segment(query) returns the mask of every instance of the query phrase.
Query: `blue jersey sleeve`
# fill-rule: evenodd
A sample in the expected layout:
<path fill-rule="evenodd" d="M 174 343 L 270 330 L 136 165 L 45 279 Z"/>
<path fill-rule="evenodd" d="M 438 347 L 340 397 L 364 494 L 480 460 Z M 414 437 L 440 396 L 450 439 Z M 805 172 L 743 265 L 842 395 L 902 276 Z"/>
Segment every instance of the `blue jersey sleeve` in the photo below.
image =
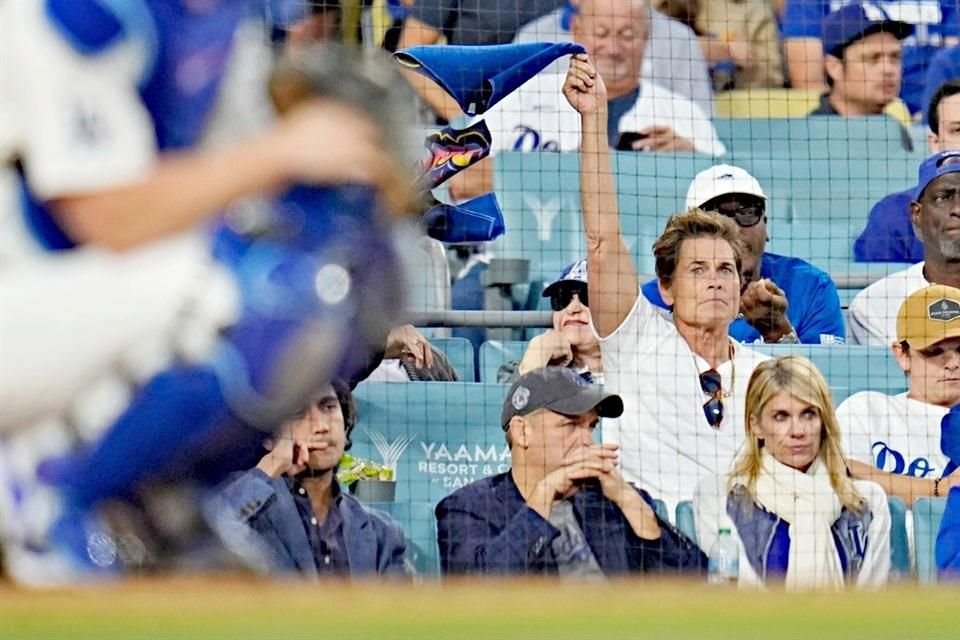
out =
<path fill-rule="evenodd" d="M 669 309 L 669 307 L 662 298 L 656 279 L 652 279 L 642 285 L 641 289 L 644 296 L 650 303 L 664 309 Z"/>
<path fill-rule="evenodd" d="M 801 343 L 808 344 L 827 344 L 845 341 L 845 324 L 838 292 L 835 284 L 826 273 L 820 272 L 811 279 L 810 283 L 807 309 L 794 325 Z M 789 301 L 791 305 L 795 302 Z"/>
<path fill-rule="evenodd" d="M 923 259 L 922 244 L 917 238 L 909 217 L 910 194 L 906 191 L 891 194 L 877 202 L 871 210 L 866 227 L 854 243 L 854 259 L 859 262 L 906 262 L 913 263 Z"/>
<path fill-rule="evenodd" d="M 941 0 L 941 17 L 940 31 L 943 37 L 960 36 L 960 0 Z"/>
<path fill-rule="evenodd" d="M 786 8 L 784 12 L 782 27 L 782 34 L 784 38 L 820 38 L 822 33 L 822 20 L 829 11 L 829 2 L 825 0 L 787 0 Z"/>

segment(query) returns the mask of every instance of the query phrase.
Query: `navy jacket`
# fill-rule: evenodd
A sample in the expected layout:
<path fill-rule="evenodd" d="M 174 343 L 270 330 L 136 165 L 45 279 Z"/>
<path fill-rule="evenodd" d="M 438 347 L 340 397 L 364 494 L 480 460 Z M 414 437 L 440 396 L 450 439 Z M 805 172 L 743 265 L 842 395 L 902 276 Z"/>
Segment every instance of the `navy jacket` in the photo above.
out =
<path fill-rule="evenodd" d="M 237 475 L 226 484 L 214 502 L 216 525 L 221 534 L 225 531 L 235 550 L 238 542 L 242 548 L 238 551 L 246 558 L 255 555 L 261 568 L 268 572 L 298 572 L 307 576 L 317 577 L 314 554 L 293 498 L 283 478 L 271 479 L 257 468 Z M 343 521 L 343 534 L 351 576 L 404 573 L 405 542 L 402 528 L 386 514 L 366 507 L 346 493 L 342 492 L 339 507 Z"/>
<path fill-rule="evenodd" d="M 458 490 L 440 502 L 436 509 L 441 567 L 443 573 L 545 574 L 556 574 L 558 570 L 551 543 L 560 533 L 553 525 L 527 506 L 511 475 L 507 472 L 476 481 Z M 588 544 L 605 574 L 610 575 L 652 570 L 697 571 L 706 568 L 706 557 L 696 545 L 668 523 L 658 519 L 662 533 L 660 539 L 653 541 L 642 540 L 634 533 L 619 508 L 603 496 L 598 483 L 588 483 L 571 498 L 574 512 Z M 641 496 L 652 506 L 650 497 L 640 490 Z"/>

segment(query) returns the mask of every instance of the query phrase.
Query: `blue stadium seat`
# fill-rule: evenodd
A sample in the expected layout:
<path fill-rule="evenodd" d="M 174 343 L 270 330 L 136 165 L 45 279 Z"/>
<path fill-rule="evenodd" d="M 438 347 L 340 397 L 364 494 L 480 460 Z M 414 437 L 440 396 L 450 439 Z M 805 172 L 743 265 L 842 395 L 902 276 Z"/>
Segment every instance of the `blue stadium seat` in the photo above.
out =
<path fill-rule="evenodd" d="M 470 341 L 465 338 L 454 337 L 434 339 L 430 343 L 443 353 L 454 367 L 462 380 L 466 382 L 476 382 L 476 376 L 475 352 Z"/>
<path fill-rule="evenodd" d="M 480 382 L 496 383 L 498 370 L 500 366 L 507 362 L 519 359 L 523 356 L 529 341 L 496 341 L 492 340 L 485 342 L 481 345 L 479 354 L 480 368 Z"/>
<path fill-rule="evenodd" d="M 695 513 L 692 501 L 686 500 L 678 503 L 675 510 L 675 524 L 679 530 L 694 542 L 699 544 L 695 521 Z"/>
<path fill-rule="evenodd" d="M 901 125 L 891 117 L 842 118 L 829 117 L 812 117 L 808 118 L 762 119 L 734 119 L 714 118 L 713 123 L 718 135 L 728 148 L 731 154 L 804 155 L 812 159 L 826 159 L 838 157 L 867 160 L 908 154 L 903 145 Z"/>
<path fill-rule="evenodd" d="M 774 357 L 792 354 L 808 357 L 820 370 L 828 380 L 834 397 L 834 402 L 838 404 L 854 393 L 866 390 L 879 391 L 890 394 L 900 393 L 907 390 L 906 378 L 888 349 L 880 347 L 868 347 L 855 345 L 747 345 L 751 348 Z M 489 341 L 480 346 L 480 361 L 481 381 L 495 383 L 497 370 L 504 362 L 521 357 L 528 343 L 524 341 Z"/>
<path fill-rule="evenodd" d="M 906 526 L 906 508 L 904 502 L 896 497 L 890 497 L 888 501 L 891 519 L 890 543 L 891 547 L 891 571 L 890 580 L 895 581 L 910 578 L 910 557 Z"/>
<path fill-rule="evenodd" d="M 434 577 L 439 575 L 439 556 L 438 552 L 436 523 L 433 503 L 420 501 L 406 501 L 402 502 L 369 502 L 368 506 L 388 513 L 403 527 L 407 544 L 407 556 L 419 577 Z"/>
<path fill-rule="evenodd" d="M 871 206 L 890 192 L 907 187 L 915 181 L 916 161 L 904 154 L 883 157 L 883 161 L 855 159 L 841 153 L 829 159 L 809 157 L 792 149 L 772 155 L 754 155 L 723 159 L 743 166 L 757 177 L 768 195 L 768 212 L 772 240 L 769 250 L 806 259 L 842 279 L 851 276 L 880 277 L 904 265 L 866 265 L 852 262 L 852 242 L 864 226 Z M 493 244 L 499 257 L 529 259 L 531 279 L 551 281 L 568 262 L 585 254 L 585 246 L 581 221 L 577 154 L 568 153 L 505 153 L 498 155 L 495 165 L 495 185 L 504 213 L 507 232 Z M 689 154 L 617 153 L 614 160 L 623 231 L 640 273 L 653 274 L 654 266 L 650 248 L 671 214 L 682 210 L 688 185 L 697 172 L 714 164 L 712 158 Z"/>
<path fill-rule="evenodd" d="M 663 520 L 670 522 L 670 517 L 669 510 L 665 502 L 658 498 L 653 498 L 653 503 L 654 509 L 657 515 Z"/>
<path fill-rule="evenodd" d="M 937 570 L 935 558 L 936 539 L 944 513 L 946 504 L 946 498 L 919 498 L 914 503 L 913 509 L 914 529 L 914 546 L 916 558 L 916 566 L 918 582 L 922 585 L 931 585 L 937 583 Z"/>
<path fill-rule="evenodd" d="M 418 501 L 434 504 L 457 488 L 475 479 L 507 470 L 510 464 L 509 453 L 499 421 L 505 390 L 503 386 L 494 384 L 429 382 L 381 383 L 368 382 L 359 385 L 354 393 L 358 408 L 359 421 L 352 435 L 352 454 L 379 462 L 392 457 L 396 472 L 396 498 L 398 502 Z"/>
<path fill-rule="evenodd" d="M 906 391 L 907 385 L 906 377 L 887 348 L 851 345 L 748 345 L 753 349 L 775 357 L 792 354 L 806 357 L 812 361 L 824 375 L 830 385 L 834 402 L 838 404 L 854 393 L 866 390 L 872 390 L 890 394 L 900 393 Z"/>

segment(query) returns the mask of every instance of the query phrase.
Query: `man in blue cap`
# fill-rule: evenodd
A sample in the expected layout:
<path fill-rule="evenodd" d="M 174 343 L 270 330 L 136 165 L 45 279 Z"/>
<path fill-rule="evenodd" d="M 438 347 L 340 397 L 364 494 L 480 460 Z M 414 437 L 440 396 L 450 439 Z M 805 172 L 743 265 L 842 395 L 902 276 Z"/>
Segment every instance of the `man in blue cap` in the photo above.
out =
<path fill-rule="evenodd" d="M 915 33 L 903 42 L 903 83 L 899 95 L 914 114 L 924 109 L 927 103 L 923 98 L 926 72 L 934 55 L 943 47 L 957 44 L 960 39 L 960 12 L 956 0 L 883 0 L 861 4 L 870 11 L 882 10 L 890 18 L 908 23 L 915 28 Z M 782 29 L 789 81 L 793 88 L 810 89 L 824 89 L 823 62 L 830 49 L 825 45 L 829 35 L 823 21 L 825 16 L 846 6 L 861 7 L 859 0 L 790 0 L 784 11 Z"/>
<path fill-rule="evenodd" d="M 897 339 L 896 318 L 901 303 L 913 293 L 934 283 L 960 288 L 960 151 L 946 151 L 931 156 L 920 165 L 918 184 L 911 203 L 910 218 L 924 246 L 924 261 L 880 280 L 859 293 L 851 303 L 849 311 L 850 335 L 852 343 L 882 346 L 889 346 Z"/>
<path fill-rule="evenodd" d="M 850 117 L 880 114 L 899 94 L 902 76 L 902 50 L 901 41 L 913 33 L 914 26 L 892 19 L 878 6 L 866 3 L 846 5 L 823 19 L 823 41 L 824 62 L 829 90 L 822 96 L 820 106 L 810 115 L 836 115 Z"/>
<path fill-rule="evenodd" d="M 910 204 L 913 200 L 915 187 L 887 195 L 875 204 L 871 210 L 866 227 L 854 243 L 854 256 L 857 261 L 868 262 L 902 262 L 915 263 L 923 260 L 924 248 L 910 221 Z M 955 77 L 943 83 L 928 101 L 927 121 L 931 129 L 926 139 L 931 153 L 952 150 L 960 150 L 960 73 Z"/>

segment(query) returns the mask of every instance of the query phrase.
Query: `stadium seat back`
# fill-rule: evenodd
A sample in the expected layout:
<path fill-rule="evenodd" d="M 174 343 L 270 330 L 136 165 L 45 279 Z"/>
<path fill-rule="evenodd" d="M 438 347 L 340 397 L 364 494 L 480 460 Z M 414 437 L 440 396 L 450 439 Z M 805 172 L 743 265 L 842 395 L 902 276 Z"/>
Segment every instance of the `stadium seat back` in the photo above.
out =
<path fill-rule="evenodd" d="M 739 89 L 717 93 L 714 100 L 715 116 L 722 118 L 805 118 L 818 106 L 820 98 L 820 90 L 814 90 L 771 88 L 757 88 L 753 89 Z M 885 113 L 905 126 L 909 126 L 912 121 L 908 108 L 902 100 L 898 98 L 885 107 Z"/>
<path fill-rule="evenodd" d="M 470 341 L 464 338 L 452 337 L 454 338 L 442 338 L 431 340 L 431 344 L 443 353 L 454 367 L 459 375 L 461 380 L 467 382 L 476 382 L 475 352 Z"/>
<path fill-rule="evenodd" d="M 499 341 L 491 340 L 483 343 L 479 349 L 480 369 L 480 381 L 487 383 L 496 383 L 498 369 L 505 363 L 521 359 L 528 345 L 528 341 Z"/>
<path fill-rule="evenodd" d="M 663 520 L 670 522 L 670 517 L 669 510 L 665 502 L 658 498 L 653 498 L 654 509 L 657 515 Z"/>
<path fill-rule="evenodd" d="M 675 511 L 675 524 L 680 531 L 694 542 L 699 544 L 695 521 L 695 512 L 692 501 L 686 500 L 677 503 Z"/>
<path fill-rule="evenodd" d="M 368 506 L 386 512 L 396 520 L 403 528 L 407 545 L 407 557 L 416 572 L 417 576 L 428 578 L 439 576 L 439 560 L 436 523 L 434 512 L 435 503 L 420 501 L 405 501 L 403 502 L 369 502 Z"/>
<path fill-rule="evenodd" d="M 715 115 L 720 118 L 800 118 L 805 117 L 816 108 L 819 98 L 819 91 L 794 89 L 773 88 L 769 89 L 740 89 L 718 93 L 714 100 Z"/>
<path fill-rule="evenodd" d="M 910 556 L 906 525 L 906 508 L 904 502 L 896 497 L 890 497 L 888 501 L 891 519 L 890 541 L 891 551 L 891 581 L 901 580 L 910 577 Z"/>
<path fill-rule="evenodd" d="M 834 402 L 838 404 L 851 395 L 860 391 L 871 390 L 891 394 L 904 392 L 907 388 L 906 377 L 893 357 L 889 349 L 882 347 L 870 347 L 855 345 L 749 345 L 751 348 L 774 357 L 789 355 L 803 356 L 811 360 L 826 378 L 831 388 Z"/>
<path fill-rule="evenodd" d="M 914 532 L 914 546 L 916 558 L 916 566 L 918 582 L 922 585 L 931 585 L 937 583 L 937 569 L 935 559 L 936 540 L 944 513 L 946 504 L 946 498 L 920 498 L 915 501 L 913 508 Z"/>
<path fill-rule="evenodd" d="M 359 385 L 355 391 L 359 420 L 352 434 L 351 454 L 395 467 L 396 476 L 396 500 L 400 502 L 415 501 L 435 503 L 456 489 L 473 480 L 507 470 L 510 465 L 510 456 L 499 421 L 505 390 L 502 385 L 432 382 L 386 383 L 366 382 Z"/>
<path fill-rule="evenodd" d="M 767 210 L 771 239 L 769 251 L 803 258 L 838 276 L 876 271 L 883 276 L 890 268 L 852 262 L 853 239 L 862 231 L 872 205 L 892 191 L 906 188 L 915 181 L 916 161 L 903 153 L 885 156 L 881 162 L 856 159 L 837 151 L 830 158 L 818 158 L 805 154 L 802 147 L 772 154 L 734 154 L 721 160 L 741 166 L 758 178 L 768 197 Z M 529 259 L 531 280 L 552 281 L 566 264 L 586 254 L 581 220 L 577 155 L 572 153 L 524 153 L 508 152 L 497 155 L 495 183 L 504 214 L 507 232 L 492 245 L 498 257 Z M 715 163 L 713 158 L 691 154 L 617 153 L 614 159 L 623 234 L 641 275 L 655 273 L 651 247 L 672 214 L 684 210 L 687 187 L 697 173 Z"/>
<path fill-rule="evenodd" d="M 816 116 L 807 118 L 735 119 L 716 118 L 713 122 L 719 136 L 731 152 L 736 155 L 745 153 L 767 155 L 802 155 L 811 159 L 827 159 L 833 157 L 866 160 L 906 154 L 901 124 L 894 118 L 883 116 L 872 116 L 856 118 L 822 117 Z"/>

